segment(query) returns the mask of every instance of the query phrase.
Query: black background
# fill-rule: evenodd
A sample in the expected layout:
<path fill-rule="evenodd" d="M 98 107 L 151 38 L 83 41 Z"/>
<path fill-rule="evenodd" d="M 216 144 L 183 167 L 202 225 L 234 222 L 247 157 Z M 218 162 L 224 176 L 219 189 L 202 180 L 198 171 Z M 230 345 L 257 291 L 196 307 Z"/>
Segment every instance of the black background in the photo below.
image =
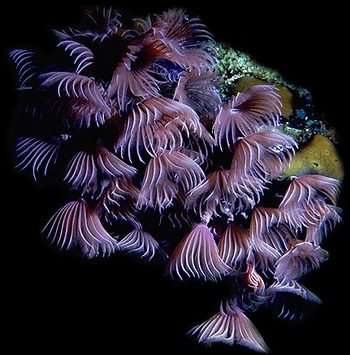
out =
<path fill-rule="evenodd" d="M 218 345 L 208 348 L 200 346 L 184 335 L 187 330 L 215 313 L 221 296 L 226 290 L 221 284 L 175 283 L 163 276 L 162 264 L 141 262 L 131 256 L 118 254 L 106 260 L 87 261 L 59 253 L 41 238 L 39 233 L 44 223 L 57 207 L 66 201 L 64 192 L 57 187 L 43 184 L 35 184 L 27 177 L 14 172 L 10 134 L 13 111 L 16 104 L 15 83 L 5 51 L 16 48 L 40 49 L 48 52 L 55 42 L 50 27 L 59 29 L 76 22 L 81 4 L 60 1 L 56 3 L 7 4 L 2 10 L 0 33 L 3 41 L 1 51 L 1 108 L 2 139 L 1 156 L 3 186 L 2 201 L 2 288 L 3 321 L 11 352 L 32 351 L 50 353 L 54 351 L 76 351 L 80 353 L 95 351 L 99 354 L 118 353 L 182 352 L 200 354 L 237 354 L 250 351 Z M 305 3 L 289 2 L 257 6 L 251 3 L 241 4 L 213 1 L 198 4 L 175 1 L 158 3 L 145 1 L 141 4 L 131 1 L 118 1 L 114 6 L 136 15 L 145 15 L 149 12 L 159 12 L 173 6 L 183 7 L 201 18 L 218 41 L 230 43 L 233 48 L 249 53 L 262 64 L 278 69 L 290 82 L 310 89 L 316 105 L 325 115 L 326 119 L 338 129 L 341 140 L 339 148 L 345 162 L 347 158 L 348 131 L 346 125 L 348 118 L 348 90 L 342 88 L 347 79 L 349 67 L 346 51 L 344 9 L 333 4 L 307 8 Z M 346 350 L 348 316 L 348 235 L 346 226 L 342 225 L 326 240 L 325 248 L 330 251 L 330 260 L 319 270 L 306 279 L 307 285 L 325 302 L 308 319 L 297 323 L 275 319 L 271 311 L 262 311 L 250 316 L 271 348 L 271 354 L 300 353 Z M 340 204 L 345 210 L 344 220 L 348 219 L 344 188 Z"/>

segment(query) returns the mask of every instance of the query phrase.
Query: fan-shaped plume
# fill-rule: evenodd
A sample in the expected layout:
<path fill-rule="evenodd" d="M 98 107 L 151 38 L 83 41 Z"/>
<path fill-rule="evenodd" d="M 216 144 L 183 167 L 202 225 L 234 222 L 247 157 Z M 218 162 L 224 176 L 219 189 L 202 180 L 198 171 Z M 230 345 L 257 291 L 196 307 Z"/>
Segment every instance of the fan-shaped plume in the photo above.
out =
<path fill-rule="evenodd" d="M 278 280 L 282 280 L 289 281 L 298 279 L 310 271 L 319 268 L 321 263 L 328 259 L 328 252 L 318 246 L 316 246 L 309 242 L 305 242 L 300 240 L 292 239 L 294 240 L 290 240 L 291 245 L 290 250 L 283 255 L 276 263 L 275 278 Z"/>
<path fill-rule="evenodd" d="M 235 204 L 231 209 L 236 215 L 240 214 L 247 215 L 247 212 L 253 208 L 259 201 L 264 192 L 268 188 L 264 185 L 267 183 L 259 179 L 251 177 L 249 178 L 245 178 L 241 175 L 240 180 L 233 180 L 229 177 L 229 190 L 234 198 L 233 200 Z M 229 176 L 232 174 L 229 172 Z"/>
<path fill-rule="evenodd" d="M 45 177 L 49 166 L 55 164 L 57 160 L 57 157 L 60 146 L 65 137 L 59 138 L 55 138 L 50 141 L 47 141 L 31 137 L 22 137 L 18 139 L 16 147 L 16 151 L 19 162 L 16 167 L 16 168 L 23 170 L 30 167 L 32 171 L 32 175 L 35 181 L 37 180 L 37 173 L 42 173 Z"/>
<path fill-rule="evenodd" d="M 286 169 L 292 158 L 297 145 L 293 138 L 285 134 L 275 131 L 268 130 L 266 131 L 261 131 L 239 140 L 234 153 L 230 173 L 230 177 L 233 181 L 237 180 L 240 181 L 245 178 L 257 179 L 265 182 L 270 181 L 280 175 Z"/>
<path fill-rule="evenodd" d="M 97 168 L 95 158 L 93 153 L 81 151 L 76 153 L 69 163 L 67 169 L 66 175 L 63 179 L 75 189 L 79 189 L 81 188 L 84 190 L 96 182 L 97 172 Z"/>
<path fill-rule="evenodd" d="M 74 58 L 74 65 L 76 65 L 76 74 L 80 74 L 85 68 L 93 63 L 94 59 L 94 55 L 91 50 L 82 44 L 77 42 L 73 40 L 63 40 L 56 46 L 59 47 L 63 47 L 65 51 L 69 53 L 70 56 Z"/>
<path fill-rule="evenodd" d="M 160 15 L 156 15 L 156 19 L 153 25 L 156 30 L 160 32 L 163 37 L 170 41 L 173 47 L 177 49 L 182 48 L 191 48 L 204 41 L 212 40 L 211 34 L 206 30 L 206 26 L 200 22 L 200 19 L 196 18 L 189 18 L 189 17 L 184 9 L 170 9 L 164 12 Z"/>
<path fill-rule="evenodd" d="M 254 219 L 254 211 L 251 219 L 250 228 L 252 229 L 247 230 L 232 224 L 229 224 L 225 232 L 218 243 L 224 259 L 230 265 L 233 263 L 233 269 L 237 268 L 240 272 L 244 262 L 246 263 L 252 263 L 263 272 L 263 274 L 273 269 L 273 265 L 280 256 L 280 252 L 266 242 L 264 240 L 260 234 L 265 229 L 260 229 L 260 224 L 258 227 L 254 226 L 255 223 L 259 224 L 259 219 Z"/>
<path fill-rule="evenodd" d="M 323 220 L 325 215 L 329 212 L 329 208 L 326 202 L 327 198 L 331 203 L 335 204 L 339 191 L 340 182 L 336 179 L 321 175 L 301 175 L 303 176 L 296 177 L 292 180 L 279 206 L 279 210 L 283 211 L 284 217 L 292 226 L 300 228 L 303 225 L 307 227 L 318 224 Z"/>
<path fill-rule="evenodd" d="M 247 259 L 250 252 L 252 248 L 252 240 L 249 235 L 249 231 L 245 229 L 230 223 L 225 230 L 222 236 L 220 237 L 218 245 L 219 249 L 219 254 L 223 261 L 235 271 L 245 272 L 247 267 Z"/>
<path fill-rule="evenodd" d="M 102 108 L 97 106 L 92 102 L 88 100 L 80 98 L 73 98 L 67 101 L 66 108 L 65 108 L 67 115 L 65 118 L 69 126 L 73 126 L 77 128 L 87 127 L 88 129 L 91 125 L 91 122 L 94 122 L 97 127 L 102 125 L 112 117 L 118 117 L 112 101 L 105 101 L 108 106 L 108 111 Z M 65 107 L 61 104 L 61 109 Z"/>
<path fill-rule="evenodd" d="M 198 18 L 189 18 L 183 9 L 171 9 L 157 16 L 153 22 L 147 22 L 152 24 L 152 34 L 149 38 L 149 41 L 154 43 L 153 46 L 164 54 L 163 58 L 177 63 L 185 68 L 206 68 L 214 66 L 214 60 L 212 56 L 202 49 L 207 42 L 212 40 L 212 36 Z"/>
<path fill-rule="evenodd" d="M 330 231 L 334 228 L 336 224 L 341 222 L 342 220 L 335 207 L 331 205 L 327 205 L 326 211 L 316 223 L 308 226 L 306 230 L 305 241 L 312 243 L 315 245 L 320 245 L 325 237 L 328 233 Z"/>
<path fill-rule="evenodd" d="M 131 151 L 134 146 L 139 159 L 142 161 L 140 147 L 143 146 L 149 155 L 156 156 L 166 149 L 175 150 L 182 148 L 184 144 L 184 136 L 188 138 L 193 137 L 198 137 L 211 147 L 214 143 L 213 139 L 200 122 L 197 114 L 189 107 L 173 100 L 165 98 L 153 98 L 144 101 L 133 109 L 131 113 L 128 117 L 126 127 L 117 145 L 123 154 L 127 148 L 129 159 L 131 159 Z"/>
<path fill-rule="evenodd" d="M 97 148 L 96 155 L 96 160 L 99 167 L 102 173 L 108 176 L 113 177 L 129 177 L 134 176 L 137 170 L 133 167 L 127 164 L 105 148 L 101 146 Z"/>
<path fill-rule="evenodd" d="M 321 300 L 313 293 L 305 287 L 300 284 L 294 280 L 288 280 L 284 279 L 282 280 L 277 280 L 266 290 L 266 294 L 274 298 L 278 297 L 279 294 L 288 293 L 294 294 L 307 300 L 308 301 L 316 303 L 321 303 Z"/>
<path fill-rule="evenodd" d="M 121 15 L 120 16 L 119 12 L 111 7 L 101 6 L 92 6 L 86 8 L 85 13 L 87 17 L 91 19 L 91 25 L 96 27 L 94 39 L 98 38 L 102 40 L 106 37 L 112 36 L 112 35 L 116 34 L 122 25 L 119 19 Z"/>
<path fill-rule="evenodd" d="M 238 344 L 259 352 L 268 352 L 268 348 L 260 334 L 251 321 L 246 317 L 241 309 L 232 301 L 221 302 L 220 311 L 206 321 L 192 329 L 189 333 L 197 336 L 200 343 L 206 343 L 210 344 L 216 342 L 222 342 L 231 345 Z"/>
<path fill-rule="evenodd" d="M 183 71 L 179 76 L 179 78 L 174 95 L 174 99 L 182 103 L 194 108 L 197 113 L 202 116 L 210 116 L 216 115 L 221 105 L 221 98 L 218 92 L 217 88 L 219 84 L 219 78 L 218 73 L 214 70 L 208 69 L 205 71 L 197 69 Z"/>
<path fill-rule="evenodd" d="M 131 177 L 136 173 L 136 169 L 127 164 L 103 147 L 98 147 L 95 151 L 91 152 L 81 151 L 75 154 L 68 165 L 66 174 L 64 180 L 75 189 L 82 189 L 84 190 L 97 182 L 97 173 L 109 178 L 122 177 Z"/>
<path fill-rule="evenodd" d="M 53 72 L 41 75 L 42 81 L 42 87 L 50 87 L 57 84 L 57 93 L 59 97 L 65 96 L 66 97 L 85 100 L 96 109 L 90 111 L 89 120 L 91 115 L 95 114 L 95 117 L 101 120 L 96 122 L 96 125 L 103 124 L 105 120 L 109 119 L 111 115 L 111 110 L 104 98 L 104 93 L 102 87 L 96 83 L 93 79 L 85 76 L 67 72 Z M 96 116 L 96 110 L 100 114 Z"/>
<path fill-rule="evenodd" d="M 252 134 L 242 139 L 236 144 L 236 148 L 234 153 L 230 170 L 229 178 L 233 192 L 242 198 L 246 198 L 248 203 L 253 206 L 259 199 L 262 194 L 265 187 L 264 185 L 280 175 L 287 167 L 293 156 L 296 145 L 294 139 L 287 135 L 276 131 L 267 130 Z"/>
<path fill-rule="evenodd" d="M 37 75 L 37 67 L 34 62 L 34 56 L 35 56 L 34 52 L 22 49 L 17 49 L 10 52 L 9 55 L 10 58 L 13 62 L 15 66 L 17 71 L 18 85 L 20 89 L 31 89 L 30 85 L 31 79 Z"/>
<path fill-rule="evenodd" d="M 282 215 L 278 209 L 274 208 L 257 207 L 253 209 L 252 214 L 250 226 L 250 234 L 253 236 L 261 236 L 268 231 L 274 225 L 278 225 L 281 223 Z"/>
<path fill-rule="evenodd" d="M 119 246 L 121 250 L 127 251 L 141 255 L 141 258 L 145 258 L 151 260 L 154 256 L 157 250 L 163 257 L 166 254 L 161 250 L 158 242 L 148 233 L 142 229 L 137 229 L 132 231 L 119 242 Z"/>
<path fill-rule="evenodd" d="M 133 184 L 130 178 L 123 177 L 112 180 L 102 193 L 99 204 L 96 208 L 106 221 L 109 222 L 114 219 L 117 220 L 123 220 L 134 226 L 134 227 L 139 229 L 142 227 L 136 217 L 136 203 L 139 195 L 139 191 Z"/>
<path fill-rule="evenodd" d="M 330 200 L 335 205 L 339 193 L 340 181 L 334 178 L 322 175 L 303 175 L 294 178 L 291 182 L 289 188 L 286 193 L 280 205 L 280 207 L 284 208 L 288 205 L 295 203 L 300 203 L 304 201 L 308 203 L 317 195 L 322 196 L 322 194 Z"/>
<path fill-rule="evenodd" d="M 116 10 L 110 7 L 98 6 L 94 7 L 86 7 L 85 12 L 85 16 L 84 20 L 88 23 L 80 28 L 71 28 L 67 31 L 55 31 L 55 33 L 59 39 L 63 40 L 68 39 L 85 38 L 89 38 L 93 42 L 101 42 L 105 40 L 105 39 L 114 35 L 118 32 L 122 25 L 119 19 L 120 15 Z"/>
<path fill-rule="evenodd" d="M 254 264 L 264 273 L 270 269 L 280 255 L 277 251 L 259 238 L 254 235 L 248 230 L 230 223 L 225 230 L 219 240 L 219 253 L 224 262 L 231 267 L 235 271 L 245 273 L 247 270 L 249 264 Z"/>
<path fill-rule="evenodd" d="M 213 126 L 213 131 L 217 142 L 222 150 L 223 141 L 230 149 L 236 142 L 239 137 L 244 137 L 258 132 L 265 127 L 277 127 L 282 105 L 280 95 L 275 87 L 267 85 L 255 85 L 232 97 L 230 101 L 222 106 Z"/>
<path fill-rule="evenodd" d="M 280 253 L 275 249 L 260 239 L 255 237 L 253 240 L 253 259 L 256 266 L 265 276 L 268 273 L 273 273 L 275 263 L 280 258 Z"/>
<path fill-rule="evenodd" d="M 322 302 L 315 294 L 305 287 L 294 280 L 289 281 L 276 281 L 266 290 L 265 295 L 270 304 L 278 314 L 277 317 L 280 318 L 292 320 L 297 318 L 302 319 L 310 307 L 310 303 L 321 304 Z M 303 302 L 304 299 L 307 302 Z"/>
<path fill-rule="evenodd" d="M 70 202 L 58 210 L 52 217 L 42 231 L 51 241 L 62 249 L 70 250 L 71 249 L 76 249 L 82 253 L 86 257 L 91 258 L 99 255 L 103 256 L 107 256 L 119 249 L 116 240 L 109 235 L 102 225 L 99 219 L 94 211 L 90 209 L 84 199 Z"/>
<path fill-rule="evenodd" d="M 181 152 L 171 152 L 165 151 L 165 152 L 150 160 L 147 166 L 139 197 L 138 206 L 157 207 L 161 209 L 171 206 L 174 198 L 178 195 L 180 191 L 187 192 L 203 180 L 205 176 L 203 171 L 199 165 L 193 160 Z"/>
<path fill-rule="evenodd" d="M 250 232 L 251 238 L 256 237 L 262 240 L 269 245 L 275 249 L 280 253 L 284 253 L 288 248 L 288 240 L 296 237 L 295 231 L 290 228 L 285 222 L 282 218 L 283 214 L 279 209 L 273 208 L 256 207 L 252 211 L 250 226 Z"/>
<path fill-rule="evenodd" d="M 35 89 L 35 93 L 28 102 L 25 107 L 25 113 L 29 116 L 36 120 L 46 121 L 47 124 L 52 124 L 52 128 L 60 126 L 63 132 L 67 129 L 79 130 L 82 128 L 90 128 L 92 122 L 98 127 L 105 123 L 111 116 L 118 117 L 111 101 L 107 102 L 110 107 L 110 114 L 106 115 L 106 112 L 98 107 L 92 102 L 83 98 L 72 98 L 64 96 L 59 97 L 55 95 L 49 90 L 45 91 L 40 89 L 40 91 Z"/>
<path fill-rule="evenodd" d="M 171 41 L 178 50 L 200 46 L 202 43 L 212 39 L 212 35 L 206 30 L 206 26 L 202 24 L 199 18 L 190 18 L 184 9 L 170 9 L 160 14 L 153 16 L 149 15 L 143 18 L 138 18 L 134 19 L 135 27 L 140 35 L 149 33 L 156 38 L 162 38 Z"/>
<path fill-rule="evenodd" d="M 193 188 L 189 193 L 186 199 L 186 208 L 192 208 L 199 211 L 199 215 L 201 216 L 205 213 L 209 213 L 219 217 L 220 214 L 224 214 L 228 216 L 232 216 L 232 206 L 235 198 L 229 189 L 229 185 L 228 181 L 229 171 L 220 169 L 211 173 L 200 183 Z"/>
<path fill-rule="evenodd" d="M 221 259 L 219 255 L 218 249 L 213 236 L 206 224 L 200 223 L 195 226 L 192 230 L 177 246 L 170 258 L 168 266 L 168 270 L 171 275 L 179 277 L 181 280 L 185 277 L 201 278 L 199 279 L 214 281 L 221 278 L 221 276 L 226 274 L 231 270 Z"/>
<path fill-rule="evenodd" d="M 114 71 L 109 85 L 107 91 L 108 97 L 114 97 L 115 95 L 119 107 L 121 111 L 125 111 L 132 98 L 146 99 L 160 96 L 160 90 L 159 86 L 162 80 L 157 78 L 154 74 L 156 73 L 156 65 L 154 62 L 158 57 L 157 53 L 153 48 L 149 48 L 144 44 L 133 43 L 128 46 L 126 55 L 122 59 L 122 60 L 116 67 Z"/>

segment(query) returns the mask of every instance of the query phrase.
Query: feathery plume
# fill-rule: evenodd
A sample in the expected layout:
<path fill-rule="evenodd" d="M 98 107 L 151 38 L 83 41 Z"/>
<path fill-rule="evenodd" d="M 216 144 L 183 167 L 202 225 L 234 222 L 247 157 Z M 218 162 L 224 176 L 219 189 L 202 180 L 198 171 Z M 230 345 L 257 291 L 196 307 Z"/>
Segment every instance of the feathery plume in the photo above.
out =
<path fill-rule="evenodd" d="M 119 249 L 117 241 L 109 235 L 102 225 L 98 217 L 94 211 L 90 209 L 84 199 L 70 202 L 58 210 L 44 227 L 43 232 L 51 241 L 62 249 L 69 250 L 73 248 L 77 249 L 85 256 L 89 258 L 100 256 L 108 256 Z"/>
<path fill-rule="evenodd" d="M 199 343 L 207 343 L 222 342 L 230 345 L 237 344 L 247 347 L 255 351 L 262 352 L 268 352 L 268 348 L 262 337 L 251 321 L 246 317 L 241 309 L 232 301 L 227 301 L 221 304 L 219 313 L 216 314 L 206 321 L 192 329 L 189 333 L 193 335 L 197 335 Z"/>
<path fill-rule="evenodd" d="M 164 256 L 166 255 L 161 250 L 159 244 L 151 235 L 142 229 L 136 229 L 127 235 L 119 242 L 119 246 L 122 251 L 127 251 L 141 255 L 141 258 L 145 258 L 151 260 L 154 256 L 157 250 Z"/>
<path fill-rule="evenodd" d="M 207 69 L 207 71 L 196 69 L 191 69 L 180 73 L 174 95 L 174 99 L 182 103 L 194 108 L 199 115 L 211 117 L 216 115 L 221 105 L 221 99 L 217 89 L 219 85 L 219 74 L 214 70 Z"/>
<path fill-rule="evenodd" d="M 181 280 L 185 277 L 190 277 L 199 278 L 205 280 L 215 281 L 219 279 L 230 271 L 230 269 L 221 259 L 213 236 L 209 228 L 203 222 L 195 226 L 192 230 L 177 246 L 170 258 L 168 266 L 168 272 L 173 276 L 178 276 Z"/>
<path fill-rule="evenodd" d="M 15 65 L 17 72 L 18 89 L 22 89 L 31 88 L 30 84 L 33 79 L 37 77 L 37 66 L 34 59 L 35 57 L 35 53 L 31 51 L 23 49 L 15 49 L 9 53 L 9 56 Z"/>
<path fill-rule="evenodd" d="M 232 190 L 242 198 L 246 199 L 248 203 L 251 207 L 257 203 L 266 188 L 265 185 L 280 175 L 287 167 L 293 156 L 296 145 L 294 139 L 287 135 L 276 131 L 267 130 L 252 134 L 239 140 L 235 148 L 232 160 L 229 177 Z"/>
<path fill-rule="evenodd" d="M 117 149 L 118 147 L 123 155 L 127 148 L 129 158 L 131 161 L 131 150 L 135 147 L 139 160 L 143 162 L 140 147 L 144 148 L 150 156 L 154 157 L 166 150 L 178 150 L 184 147 L 185 143 L 185 138 L 197 138 L 204 141 L 207 145 L 212 146 L 214 141 L 201 123 L 198 116 L 193 109 L 176 101 L 165 98 L 152 98 L 142 102 L 133 109 L 128 118 L 125 129 L 117 144 Z"/>
<path fill-rule="evenodd" d="M 198 210 L 201 217 L 205 213 L 209 213 L 218 216 L 221 214 L 225 214 L 229 216 L 233 214 L 232 208 L 234 197 L 229 189 L 229 183 L 228 181 L 229 171 L 221 169 L 208 174 L 205 180 L 196 185 L 188 194 L 185 204 L 188 209 Z"/>
<path fill-rule="evenodd" d="M 289 281 L 298 279 L 310 271 L 319 268 L 321 263 L 328 259 L 328 252 L 318 246 L 314 246 L 312 243 L 294 239 L 289 241 L 291 245 L 290 249 L 278 260 L 276 264 L 275 275 L 275 279 Z"/>
<path fill-rule="evenodd" d="M 308 227 L 319 223 L 329 211 L 329 208 L 326 202 L 326 198 L 333 204 L 335 204 L 339 191 L 340 182 L 336 179 L 321 175 L 301 175 L 303 176 L 296 177 L 292 180 L 278 208 L 284 213 L 284 219 L 292 226 L 299 228 L 303 226 Z"/>
<path fill-rule="evenodd" d="M 178 195 L 180 191 L 187 192 L 192 189 L 202 180 L 204 179 L 204 173 L 200 166 L 192 159 L 180 152 L 172 152 L 166 151 L 156 157 L 151 159 L 147 166 L 138 201 L 138 206 L 157 207 L 161 210 L 172 205 L 174 199 Z"/>
<path fill-rule="evenodd" d="M 75 154 L 75 155 L 71 160 L 68 165 L 66 174 L 64 178 L 64 181 L 71 185 L 73 189 L 81 189 L 84 191 L 90 186 L 95 184 L 98 175 L 110 178 L 123 177 L 131 177 L 136 173 L 136 169 L 127 164 L 103 147 L 99 147 L 93 152 L 89 152 L 81 151 Z"/>
<path fill-rule="evenodd" d="M 36 182 L 37 178 L 37 174 L 41 172 L 45 177 L 49 166 L 56 163 L 58 154 L 62 140 L 58 138 L 54 139 L 50 142 L 39 139 L 32 137 L 22 137 L 17 140 L 16 150 L 17 158 L 20 162 L 15 167 L 20 170 L 24 170 L 29 167 L 31 167 L 33 177 Z"/>
<path fill-rule="evenodd" d="M 213 126 L 213 129 L 217 144 L 223 149 L 223 141 L 230 149 L 236 142 L 239 137 L 245 137 L 258 132 L 265 127 L 277 127 L 282 105 L 280 95 L 275 87 L 267 85 L 257 85 L 251 87 L 240 93 L 232 97 L 230 101 L 222 106 Z"/>

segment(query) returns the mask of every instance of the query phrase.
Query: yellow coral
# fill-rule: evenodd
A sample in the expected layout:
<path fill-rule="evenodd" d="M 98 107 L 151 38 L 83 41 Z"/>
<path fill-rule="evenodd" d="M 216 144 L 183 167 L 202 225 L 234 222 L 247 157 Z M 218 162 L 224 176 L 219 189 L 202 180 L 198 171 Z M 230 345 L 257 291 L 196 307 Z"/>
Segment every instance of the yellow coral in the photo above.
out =
<path fill-rule="evenodd" d="M 315 173 L 324 175 L 342 180 L 344 176 L 344 171 L 342 162 L 334 145 L 328 138 L 320 134 L 316 134 L 308 144 L 300 149 L 294 157 L 290 165 L 282 175 L 284 177 Z"/>
<path fill-rule="evenodd" d="M 257 85 L 273 85 L 277 87 L 281 96 L 282 106 L 282 113 L 283 117 L 289 117 L 293 112 L 293 105 L 292 94 L 290 90 L 284 86 L 277 84 L 271 83 L 254 78 L 255 77 L 246 76 L 239 79 L 236 84 L 234 88 L 234 93 L 236 94 L 252 86 Z"/>

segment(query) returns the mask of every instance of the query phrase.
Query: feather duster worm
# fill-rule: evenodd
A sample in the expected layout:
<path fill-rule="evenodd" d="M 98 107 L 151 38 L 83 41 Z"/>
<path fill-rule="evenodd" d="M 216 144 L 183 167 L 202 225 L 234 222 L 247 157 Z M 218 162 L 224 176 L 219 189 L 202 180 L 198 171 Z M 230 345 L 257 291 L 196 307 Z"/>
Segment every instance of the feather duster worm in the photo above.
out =
<path fill-rule="evenodd" d="M 217 71 L 211 36 L 199 19 L 189 17 L 184 10 L 171 10 L 143 19 L 125 20 L 112 8 L 89 8 L 83 25 L 64 31 L 55 31 L 58 41 L 56 52 L 47 58 L 26 49 L 15 49 L 9 54 L 18 72 L 18 87 L 23 98 L 23 119 L 30 122 L 28 132 L 18 138 L 16 149 L 19 170 L 30 171 L 34 181 L 51 174 L 80 196 L 59 209 L 43 229 L 43 234 L 61 249 L 77 252 L 87 257 L 108 256 L 118 251 L 135 253 L 149 260 L 160 254 L 167 263 L 167 271 L 174 279 L 194 278 L 216 282 L 224 277 L 232 280 L 234 291 L 227 301 L 222 302 L 219 312 L 190 331 L 202 343 L 223 342 L 231 345 L 239 344 L 261 352 L 269 350 L 264 341 L 244 312 L 257 310 L 261 304 L 272 305 L 283 300 L 283 294 L 292 294 L 309 302 L 319 302 L 318 298 L 300 283 L 303 275 L 319 267 L 329 255 L 320 245 L 325 235 L 340 219 L 336 207 L 340 184 L 336 179 L 320 175 L 304 175 L 291 178 L 285 191 L 273 206 L 264 205 L 263 201 L 270 188 L 288 166 L 298 147 L 294 139 L 280 131 L 281 97 L 275 86 L 256 85 L 224 101 L 219 92 L 220 78 Z M 173 237 L 168 241 L 166 250 L 162 250 L 162 231 L 168 232 L 170 227 Z M 145 209 L 153 210 L 154 223 L 144 223 Z M 229 163 L 224 166 L 218 163 L 222 156 L 229 157 Z"/>

